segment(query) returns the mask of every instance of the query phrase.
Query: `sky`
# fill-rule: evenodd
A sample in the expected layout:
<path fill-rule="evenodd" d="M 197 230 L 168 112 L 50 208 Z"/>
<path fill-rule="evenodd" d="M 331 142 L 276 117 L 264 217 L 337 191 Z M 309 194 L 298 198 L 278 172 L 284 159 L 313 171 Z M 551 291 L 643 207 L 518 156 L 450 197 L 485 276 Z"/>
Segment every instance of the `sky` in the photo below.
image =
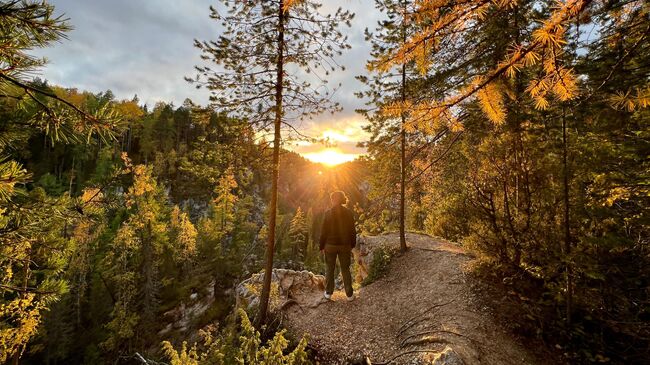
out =
<path fill-rule="evenodd" d="M 200 62 L 200 51 L 193 46 L 193 40 L 215 40 L 220 33 L 217 22 L 209 18 L 209 6 L 218 4 L 218 0 L 49 0 L 55 7 L 56 14 L 64 14 L 74 28 L 65 39 L 50 47 L 36 51 L 36 55 L 46 57 L 50 62 L 42 71 L 40 76 L 52 84 L 95 92 L 110 90 L 120 99 L 131 99 L 136 93 L 141 101 L 151 106 L 159 101 L 172 102 L 178 107 L 187 97 L 202 105 L 207 104 L 209 93 L 203 89 L 198 90 L 184 80 L 184 76 L 194 76 L 193 67 Z M 355 13 L 351 28 L 343 28 L 352 47 L 337 59 L 346 69 L 330 75 L 330 85 L 343 84 L 334 97 L 344 109 L 334 115 L 327 113 L 297 127 L 312 137 L 328 137 L 336 145 L 324 151 L 324 145 L 302 143 L 291 148 L 306 157 L 319 162 L 332 162 L 336 160 L 349 160 L 365 151 L 356 144 L 367 138 L 361 127 L 364 123 L 363 117 L 355 113 L 355 109 L 363 106 L 363 102 L 353 94 L 364 86 L 353 77 L 365 73 L 365 63 L 369 54 L 369 45 L 364 41 L 364 28 L 374 29 L 380 14 L 375 8 L 373 0 L 326 0 L 322 10 L 327 11 L 340 6 Z"/>

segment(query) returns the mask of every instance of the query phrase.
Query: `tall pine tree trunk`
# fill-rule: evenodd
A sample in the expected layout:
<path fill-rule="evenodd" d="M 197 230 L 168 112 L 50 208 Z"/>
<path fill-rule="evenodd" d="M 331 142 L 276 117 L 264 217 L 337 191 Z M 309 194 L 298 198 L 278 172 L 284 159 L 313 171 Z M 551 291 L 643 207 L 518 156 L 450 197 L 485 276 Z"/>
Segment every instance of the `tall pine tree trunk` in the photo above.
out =
<path fill-rule="evenodd" d="M 276 65 L 277 71 L 275 89 L 275 113 L 274 128 L 272 185 L 271 194 L 271 200 L 269 210 L 269 220 L 266 253 L 266 260 L 264 280 L 263 285 L 260 302 L 260 310 L 258 320 L 258 324 L 264 324 L 267 316 L 272 277 L 275 240 L 277 209 L 279 168 L 279 153 L 281 137 L 283 82 L 284 50 L 285 43 L 284 38 L 285 13 L 284 8 L 284 1 L 280 0 L 278 7 L 277 63 Z"/>
<path fill-rule="evenodd" d="M 400 246 L 401 252 L 405 252 L 407 248 L 405 236 L 405 211 L 406 199 L 405 195 L 406 173 L 406 149 L 405 114 L 403 111 L 401 116 L 400 145 L 400 203 L 399 224 Z M 406 66 L 402 65 L 402 102 L 405 102 L 405 80 Z"/>
<path fill-rule="evenodd" d="M 407 248 L 405 236 L 405 207 L 406 203 L 405 199 L 406 169 L 406 135 L 405 128 L 406 116 L 403 110 L 401 114 L 400 137 L 400 202 L 399 225 L 400 247 L 400 252 L 406 252 Z M 402 64 L 401 77 L 401 100 L 404 105 L 406 99 L 406 63 Z M 402 21 L 402 30 L 403 42 L 406 43 L 406 37 L 405 20 Z M 406 14 L 406 4 L 404 4 L 404 14 Z"/>
<path fill-rule="evenodd" d="M 571 253 L 570 217 L 569 192 L 569 180 L 568 157 L 568 146 L 567 125 L 564 107 L 562 111 L 563 161 L 563 192 L 564 214 L 564 246 L 566 265 L 566 320 L 567 324 L 571 324 L 571 319 L 573 296 L 573 281 L 572 266 L 570 257 Z"/>

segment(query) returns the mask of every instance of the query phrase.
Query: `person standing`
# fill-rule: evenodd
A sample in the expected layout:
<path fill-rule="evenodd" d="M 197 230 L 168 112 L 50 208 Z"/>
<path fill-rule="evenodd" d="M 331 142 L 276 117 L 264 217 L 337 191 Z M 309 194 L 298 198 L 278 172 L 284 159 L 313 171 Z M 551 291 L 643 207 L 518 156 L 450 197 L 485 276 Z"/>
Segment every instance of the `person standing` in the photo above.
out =
<path fill-rule="evenodd" d="M 348 301 L 354 300 L 354 295 L 350 270 L 351 258 L 351 253 L 356 244 L 356 232 L 355 223 L 352 211 L 344 206 L 348 200 L 344 192 L 340 191 L 330 193 L 331 207 L 326 213 L 323 221 L 319 243 L 321 253 L 325 255 L 326 269 L 326 290 L 323 296 L 329 300 L 333 294 L 334 288 L 334 279 L 337 257 L 339 262 Z"/>

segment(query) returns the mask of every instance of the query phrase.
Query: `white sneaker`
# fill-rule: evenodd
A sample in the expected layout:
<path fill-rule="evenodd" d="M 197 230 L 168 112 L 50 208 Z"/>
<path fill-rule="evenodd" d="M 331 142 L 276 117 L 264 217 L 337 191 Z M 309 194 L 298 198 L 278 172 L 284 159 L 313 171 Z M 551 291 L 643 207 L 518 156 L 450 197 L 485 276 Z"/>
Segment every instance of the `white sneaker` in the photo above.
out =
<path fill-rule="evenodd" d="M 347 296 L 347 301 L 350 302 L 354 301 L 355 300 L 355 296 L 353 295 L 348 297 Z"/>
<path fill-rule="evenodd" d="M 332 294 L 328 294 L 326 291 L 323 295 L 323 297 L 327 300 L 331 300 L 331 298 Z"/>

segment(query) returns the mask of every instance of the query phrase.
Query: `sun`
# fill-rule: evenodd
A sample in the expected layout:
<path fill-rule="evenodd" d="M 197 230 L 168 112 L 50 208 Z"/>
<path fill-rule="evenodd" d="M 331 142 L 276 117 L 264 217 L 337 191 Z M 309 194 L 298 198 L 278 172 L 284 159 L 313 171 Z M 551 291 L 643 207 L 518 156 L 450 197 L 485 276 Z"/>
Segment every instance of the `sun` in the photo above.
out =
<path fill-rule="evenodd" d="M 352 161 L 358 156 L 355 154 L 343 153 L 340 149 L 336 148 L 327 148 L 320 151 L 303 154 L 303 156 L 313 162 L 321 163 L 327 166 L 335 166 L 347 162 Z"/>

